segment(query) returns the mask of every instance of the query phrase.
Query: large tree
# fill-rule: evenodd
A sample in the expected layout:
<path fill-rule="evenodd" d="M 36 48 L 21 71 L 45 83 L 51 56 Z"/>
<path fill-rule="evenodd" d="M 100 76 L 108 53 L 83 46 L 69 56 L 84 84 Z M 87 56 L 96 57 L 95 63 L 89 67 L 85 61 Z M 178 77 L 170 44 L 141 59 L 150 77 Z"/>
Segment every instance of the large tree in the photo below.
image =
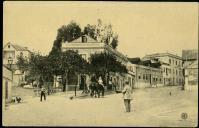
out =
<path fill-rule="evenodd" d="M 83 33 L 88 35 L 97 40 L 101 42 L 103 42 L 109 45 L 113 48 L 116 49 L 118 45 L 118 36 L 117 34 L 113 32 L 112 27 L 112 25 L 110 24 L 106 25 L 108 24 L 103 24 L 103 23 L 100 18 L 99 20 L 98 18 L 97 23 L 96 25 L 92 25 L 88 24 L 88 25 L 84 27 L 84 29 Z"/>
<path fill-rule="evenodd" d="M 82 58 L 78 53 L 77 51 L 69 50 L 67 50 L 67 51 L 56 54 L 49 56 L 49 60 L 52 72 L 55 75 L 61 75 L 62 77 L 63 91 L 67 90 L 66 89 L 66 85 L 68 84 L 69 76 L 70 74 L 74 73 L 75 75 L 83 73 L 87 73 L 87 69 L 88 65 L 87 61 Z"/>
<path fill-rule="evenodd" d="M 61 46 L 62 41 L 67 41 L 69 42 L 81 36 L 82 32 L 81 33 L 81 29 L 79 25 L 79 24 L 74 21 L 71 21 L 68 25 L 64 25 L 60 27 L 57 31 L 57 35 L 55 40 L 54 41 L 52 49 L 50 53 L 50 54 L 54 54 L 54 52 L 61 51 Z"/>
<path fill-rule="evenodd" d="M 126 73 L 127 71 L 126 66 L 121 63 L 122 62 L 117 61 L 116 57 L 114 55 L 104 52 L 102 53 L 98 53 L 92 54 L 90 58 L 89 57 L 90 64 L 90 68 L 89 68 L 92 73 L 96 74 L 97 77 L 101 76 L 103 80 L 104 84 L 106 84 L 107 86 L 109 79 L 109 73 L 111 72 Z"/>
<path fill-rule="evenodd" d="M 17 61 L 18 59 L 17 63 L 16 63 L 19 68 L 22 72 L 26 72 L 27 74 L 28 81 L 38 80 L 40 76 L 43 80 L 48 81 L 52 81 L 52 77 L 51 73 L 52 75 L 50 68 L 48 58 L 47 56 L 43 56 L 38 53 L 31 53 L 31 55 L 29 59 L 22 56 L 18 56 Z"/>

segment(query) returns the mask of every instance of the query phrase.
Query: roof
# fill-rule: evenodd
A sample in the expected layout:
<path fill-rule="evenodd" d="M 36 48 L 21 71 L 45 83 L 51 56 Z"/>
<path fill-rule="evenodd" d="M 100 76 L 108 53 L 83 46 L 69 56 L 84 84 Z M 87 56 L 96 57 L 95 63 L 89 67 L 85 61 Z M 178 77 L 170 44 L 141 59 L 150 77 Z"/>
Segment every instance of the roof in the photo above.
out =
<path fill-rule="evenodd" d="M 192 50 L 182 50 L 182 59 L 185 60 L 197 60 L 198 58 L 198 50 L 194 49 Z"/>
<path fill-rule="evenodd" d="M 124 55 L 120 52 L 115 49 L 114 50 L 111 46 L 101 42 L 99 42 L 91 37 L 85 34 L 76 39 L 70 42 L 67 42 L 67 41 L 63 43 L 62 44 L 62 48 L 65 49 L 79 49 L 86 48 L 84 49 L 91 48 L 103 48 L 113 53 L 119 57 L 126 61 L 128 61 L 126 56 Z M 82 36 L 88 37 L 87 38 L 87 42 L 83 43 L 82 42 Z"/>
<path fill-rule="evenodd" d="M 76 39 L 69 42 L 67 43 L 82 43 L 82 37 L 85 36 L 87 38 L 87 42 L 84 43 L 100 43 L 98 41 L 85 34 Z"/>
<path fill-rule="evenodd" d="M 12 45 L 16 50 L 20 51 L 24 51 L 28 50 L 27 47 L 23 47 L 18 45 Z"/>
<path fill-rule="evenodd" d="M 28 48 L 27 47 L 23 47 L 19 45 L 8 42 L 4 47 L 5 47 L 9 44 L 12 45 L 15 50 L 20 51 L 29 51 L 30 52 Z"/>
<path fill-rule="evenodd" d="M 137 64 L 142 60 L 138 57 L 134 58 L 128 58 L 129 61 L 133 64 Z"/>
<path fill-rule="evenodd" d="M 182 57 L 180 57 L 180 56 L 169 53 L 153 53 L 155 54 L 150 54 L 145 56 L 144 58 L 147 57 L 158 57 L 169 56 L 174 58 L 181 59 L 182 61 Z"/>

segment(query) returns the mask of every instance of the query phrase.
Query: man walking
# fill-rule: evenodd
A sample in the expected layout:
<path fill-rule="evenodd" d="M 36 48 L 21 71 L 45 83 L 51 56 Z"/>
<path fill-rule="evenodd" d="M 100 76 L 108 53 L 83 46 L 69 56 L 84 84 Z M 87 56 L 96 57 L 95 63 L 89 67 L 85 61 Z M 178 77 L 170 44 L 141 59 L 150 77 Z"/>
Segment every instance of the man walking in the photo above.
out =
<path fill-rule="evenodd" d="M 44 95 L 44 99 L 46 102 L 46 95 L 45 94 L 46 90 L 43 86 L 41 89 L 41 95 L 40 100 L 42 103 L 42 98 Z"/>
<path fill-rule="evenodd" d="M 126 110 L 126 112 L 130 112 L 131 110 L 131 103 L 130 103 L 132 99 L 131 88 L 129 85 L 129 82 L 127 81 L 126 80 L 125 85 L 123 91 L 122 90 L 123 95 L 124 103 Z"/>

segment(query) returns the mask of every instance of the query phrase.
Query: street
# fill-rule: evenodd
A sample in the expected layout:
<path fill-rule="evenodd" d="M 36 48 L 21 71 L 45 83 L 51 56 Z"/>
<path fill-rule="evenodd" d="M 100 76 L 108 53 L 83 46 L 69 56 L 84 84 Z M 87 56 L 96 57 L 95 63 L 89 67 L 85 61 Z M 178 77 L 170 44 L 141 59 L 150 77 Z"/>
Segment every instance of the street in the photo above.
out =
<path fill-rule="evenodd" d="M 122 97 L 122 93 L 116 94 L 112 94 L 106 95 L 106 92 L 104 98 L 92 98 L 88 97 L 69 99 L 69 95 L 62 93 L 54 95 L 47 96 L 47 101 L 40 102 L 40 97 L 27 97 L 22 104 L 13 104 L 9 105 L 8 109 L 3 112 L 3 125 L 6 126 L 156 126 L 169 127 L 173 126 L 184 127 L 192 127 L 197 126 L 198 122 L 198 91 L 183 91 L 178 87 L 171 86 L 171 87 L 148 88 L 142 89 L 137 89 L 133 91 L 132 110 L 129 114 L 125 112 L 124 105 Z M 188 117 L 185 119 L 181 118 L 181 113 L 187 113 Z"/>

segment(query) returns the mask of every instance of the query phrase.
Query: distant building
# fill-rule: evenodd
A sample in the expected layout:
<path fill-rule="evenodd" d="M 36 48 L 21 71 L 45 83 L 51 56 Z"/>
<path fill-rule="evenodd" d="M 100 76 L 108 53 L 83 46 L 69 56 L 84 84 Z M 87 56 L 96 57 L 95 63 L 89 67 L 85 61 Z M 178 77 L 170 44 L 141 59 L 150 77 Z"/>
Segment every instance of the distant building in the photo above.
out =
<path fill-rule="evenodd" d="M 182 50 L 182 54 L 183 64 L 184 67 L 191 64 L 192 63 L 197 60 L 198 60 L 198 50 Z"/>
<path fill-rule="evenodd" d="M 163 78 L 162 69 L 161 71 L 160 65 L 158 61 L 146 60 L 142 60 L 139 58 L 129 58 L 130 62 L 135 65 L 134 66 L 136 71 L 136 76 L 135 83 L 133 88 L 139 88 L 154 87 L 163 86 L 162 82 Z"/>
<path fill-rule="evenodd" d="M 13 59 L 13 65 L 16 64 L 17 60 L 17 57 L 21 55 L 25 57 L 30 58 L 31 53 L 30 50 L 29 51 L 27 47 L 23 47 L 9 42 L 3 47 L 3 64 L 8 64 L 8 60 L 9 58 Z"/>
<path fill-rule="evenodd" d="M 13 85 L 16 86 L 25 81 L 25 74 L 21 72 L 18 68 L 16 64 L 17 60 L 18 55 L 19 56 L 22 56 L 28 58 L 30 58 L 31 53 L 28 49 L 27 47 L 23 47 L 9 42 L 3 47 L 3 65 L 5 65 L 11 68 L 14 74 L 13 75 Z M 10 59 L 12 60 L 12 64 L 10 65 L 8 62 L 9 58 Z"/>
<path fill-rule="evenodd" d="M 161 66 L 163 73 L 163 84 L 168 85 L 183 85 L 184 81 L 183 70 L 182 64 L 183 66 L 183 62 L 182 58 L 176 55 L 175 55 L 168 53 L 155 53 L 157 54 L 152 54 L 144 56 L 143 59 L 145 60 L 150 59 L 148 60 L 156 58 L 157 59 L 160 61 L 162 66 Z"/>
<path fill-rule="evenodd" d="M 185 68 L 184 66 L 185 72 L 185 82 L 184 89 L 187 90 L 198 89 L 198 61 L 194 61 L 194 62 L 189 65 L 188 64 Z"/>
<path fill-rule="evenodd" d="M 185 77 L 185 82 L 184 89 L 187 90 L 191 90 L 195 88 L 198 88 L 198 50 L 184 50 L 182 51 L 183 65 Z"/>
<path fill-rule="evenodd" d="M 124 55 L 118 51 L 110 47 L 110 46 L 96 40 L 87 35 L 83 35 L 77 39 L 70 42 L 62 42 L 62 51 L 71 50 L 77 50 L 80 55 L 86 60 L 88 61 L 88 60 L 91 55 L 92 54 L 106 52 L 115 56 L 117 59 L 119 61 L 130 69 L 128 73 L 126 74 L 110 73 L 110 78 L 112 81 L 112 83 L 117 85 L 116 89 L 120 90 L 123 88 L 124 84 L 124 83 L 127 79 L 131 85 L 131 87 L 134 82 L 135 76 L 135 72 L 131 71 L 132 70 L 131 66 L 132 67 L 131 63 L 129 63 L 128 58 Z M 75 81 L 77 82 L 68 83 L 71 84 L 76 84 L 80 86 L 80 88 L 80 89 L 84 87 L 81 87 L 81 86 L 87 84 L 86 81 L 89 81 L 86 79 L 90 79 L 90 76 L 85 76 L 81 75 L 83 76 L 78 76 Z"/>
<path fill-rule="evenodd" d="M 6 103 L 10 101 L 12 96 L 11 92 L 12 93 L 11 89 L 12 90 L 13 79 L 13 75 L 11 70 L 9 70 L 9 68 L 5 66 L 3 66 L 3 71 L 2 86 L 2 95 L 3 93 L 2 99 L 3 111 L 5 108 Z"/>

